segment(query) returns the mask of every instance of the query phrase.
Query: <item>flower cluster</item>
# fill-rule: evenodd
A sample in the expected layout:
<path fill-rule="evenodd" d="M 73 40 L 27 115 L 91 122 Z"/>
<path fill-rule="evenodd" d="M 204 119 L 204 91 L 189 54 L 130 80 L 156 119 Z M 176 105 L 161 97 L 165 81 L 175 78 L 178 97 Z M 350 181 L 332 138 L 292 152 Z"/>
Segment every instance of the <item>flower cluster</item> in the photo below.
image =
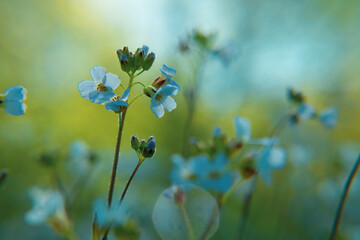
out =
<path fill-rule="evenodd" d="M 26 98 L 27 92 L 27 90 L 21 86 L 14 86 L 6 89 L 3 93 L 4 94 L 0 94 L 0 108 L 4 108 L 5 113 L 9 114 L 10 115 L 17 116 L 24 115 L 27 107 L 26 106 L 23 102 Z"/>
<path fill-rule="evenodd" d="M 301 119 L 318 119 L 323 126 L 327 128 L 332 128 L 336 126 L 338 119 L 338 109 L 334 107 L 328 108 L 317 114 L 314 107 L 308 103 L 307 104 L 306 98 L 303 93 L 290 88 L 287 95 L 290 102 L 294 105 L 294 109 L 291 115 L 291 119 L 294 124 L 298 123 Z"/>
<path fill-rule="evenodd" d="M 131 138 L 131 145 L 132 147 L 135 151 L 140 159 L 143 158 L 143 159 L 147 158 L 151 158 L 154 154 L 156 150 L 155 143 L 155 139 L 152 135 L 146 142 L 143 138 L 140 142 L 136 135 L 133 135 Z"/>
<path fill-rule="evenodd" d="M 136 84 L 144 85 L 143 94 L 151 98 L 150 107 L 153 113 L 159 118 L 164 116 L 164 108 L 169 112 L 175 109 L 177 105 L 175 101 L 171 96 L 176 95 L 181 88 L 176 81 L 172 77 L 176 74 L 176 69 L 170 67 L 165 64 L 162 66 L 161 71 L 162 75 L 154 80 L 151 86 L 146 87 L 142 82 L 134 82 L 134 79 L 142 73 L 150 69 L 155 59 L 155 55 L 153 52 L 149 53 L 149 48 L 145 45 L 142 47 L 137 49 L 134 54 L 126 47 L 117 50 L 117 54 L 119 59 L 122 70 L 128 74 L 130 78 L 127 89 L 123 93 L 121 96 L 115 94 L 114 91 L 121 83 L 120 79 L 117 75 L 110 73 L 106 73 L 105 68 L 98 66 L 94 67 L 89 71 L 94 81 L 86 80 L 79 83 L 78 88 L 82 97 L 98 104 L 105 104 L 105 108 L 116 113 L 124 112 L 129 106 L 128 100 L 130 95 L 131 88 Z M 132 101 L 133 101 L 137 98 L 135 97 Z"/>

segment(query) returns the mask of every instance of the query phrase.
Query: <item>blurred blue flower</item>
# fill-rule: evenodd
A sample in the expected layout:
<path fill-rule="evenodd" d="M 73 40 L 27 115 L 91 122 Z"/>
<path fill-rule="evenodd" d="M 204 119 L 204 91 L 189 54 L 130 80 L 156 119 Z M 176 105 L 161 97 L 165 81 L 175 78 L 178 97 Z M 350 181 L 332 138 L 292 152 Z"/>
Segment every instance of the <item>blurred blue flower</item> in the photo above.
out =
<path fill-rule="evenodd" d="M 160 70 L 163 75 L 164 77 L 165 75 L 167 82 L 166 80 L 167 85 L 169 85 L 174 86 L 180 90 L 182 90 L 181 88 L 176 81 L 171 78 L 177 73 L 175 72 L 177 72 L 175 68 L 172 68 L 165 64 L 163 64 L 162 68 Z"/>
<path fill-rule="evenodd" d="M 119 226 L 127 222 L 128 221 L 130 216 L 128 215 L 126 206 L 124 203 L 120 204 L 113 204 L 110 209 L 108 207 L 105 200 L 101 198 L 96 200 L 93 206 L 93 210 L 97 217 L 97 221 L 98 225 L 102 228 L 108 228 L 112 226 L 114 227 Z"/>
<path fill-rule="evenodd" d="M 26 98 L 26 96 L 27 90 L 21 86 L 14 86 L 6 89 L 3 93 L 4 94 L 0 94 L 0 108 L 4 107 L 4 111 L 8 114 L 10 115 L 17 116 L 24 115 L 24 114 L 26 110 L 26 106 L 23 102 Z"/>
<path fill-rule="evenodd" d="M 110 111 L 119 112 L 121 111 L 122 107 L 127 107 L 129 104 L 127 102 L 129 96 L 130 90 L 128 89 L 130 88 L 126 89 L 121 97 L 117 96 L 113 98 L 113 101 L 106 103 L 105 108 Z"/>
<path fill-rule="evenodd" d="M 318 117 L 319 117 L 320 122 L 322 123 L 324 127 L 331 128 L 335 127 L 338 121 L 338 109 L 333 107 L 331 108 L 326 109 L 320 113 Z"/>
<path fill-rule="evenodd" d="M 195 157 L 190 158 L 187 162 L 179 155 L 174 155 L 172 160 L 175 165 L 171 172 L 171 177 L 172 183 L 177 185 L 182 184 L 189 184 L 191 183 L 199 186 L 207 190 L 214 190 L 220 193 L 224 193 L 232 186 L 233 180 L 233 176 L 231 172 L 227 170 L 227 159 L 225 154 L 221 153 L 215 156 L 211 161 L 206 155 L 202 155 Z"/>
<path fill-rule="evenodd" d="M 45 223 L 49 221 L 53 218 L 63 221 L 67 222 L 68 220 L 64 207 L 64 200 L 62 195 L 57 191 L 55 191 L 38 187 L 31 187 L 28 192 L 31 199 L 32 207 L 30 211 L 26 213 L 25 218 L 24 216 L 26 222 L 31 225 L 37 225 Z"/>
<path fill-rule="evenodd" d="M 249 120 L 241 117 L 242 116 L 236 116 L 234 120 L 235 129 L 236 135 L 237 138 L 245 142 L 250 140 L 251 136 L 251 124 Z"/>
<path fill-rule="evenodd" d="M 112 91 L 117 88 L 120 84 L 120 80 L 118 76 L 109 72 L 105 74 L 105 68 L 98 66 L 91 68 L 90 73 L 94 81 L 86 80 L 83 81 L 78 84 L 78 88 L 82 97 L 88 99 L 92 102 L 99 104 L 103 104 L 109 101 L 116 96 Z"/>
<path fill-rule="evenodd" d="M 160 118 L 164 116 L 164 109 L 166 109 L 169 113 L 177 107 L 176 101 L 170 96 L 175 95 L 178 93 L 178 88 L 172 85 L 166 85 L 159 88 L 154 95 L 151 100 L 150 107 L 152 111 L 157 117 L 158 118 Z"/>
<path fill-rule="evenodd" d="M 300 118 L 305 119 L 309 119 L 315 116 L 315 109 L 311 105 L 304 103 L 300 103 L 297 108 L 297 114 Z"/>
<path fill-rule="evenodd" d="M 79 175 L 82 176 L 86 175 L 89 171 L 91 167 L 90 160 L 91 155 L 90 150 L 86 143 L 77 139 L 70 144 L 69 151 L 69 162 L 68 160 L 69 165 L 68 168 L 71 173 L 77 176 Z"/>
<path fill-rule="evenodd" d="M 286 163 L 286 153 L 284 149 L 276 147 L 273 147 L 273 144 L 269 144 L 261 151 L 259 156 L 257 160 L 257 170 L 264 181 L 265 183 L 270 184 L 272 183 L 271 171 L 276 170 L 278 170 L 284 168 Z"/>

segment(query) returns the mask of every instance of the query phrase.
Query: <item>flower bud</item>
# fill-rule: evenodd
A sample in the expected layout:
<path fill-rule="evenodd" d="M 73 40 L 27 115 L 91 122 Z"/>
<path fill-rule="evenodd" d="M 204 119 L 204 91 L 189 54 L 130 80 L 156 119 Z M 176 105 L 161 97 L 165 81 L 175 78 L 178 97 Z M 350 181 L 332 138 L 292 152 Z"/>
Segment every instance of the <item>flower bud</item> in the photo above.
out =
<path fill-rule="evenodd" d="M 240 165 L 239 169 L 238 169 L 241 175 L 244 179 L 249 179 L 253 176 L 255 175 L 256 171 L 255 163 L 254 158 L 255 160 L 256 155 L 254 152 L 247 157 L 243 159 Z"/>
<path fill-rule="evenodd" d="M 140 152 L 142 153 L 145 148 L 147 144 L 145 140 L 143 138 L 140 142 L 139 151 Z"/>
<path fill-rule="evenodd" d="M 155 54 L 152 52 L 149 54 L 148 54 L 144 61 L 142 65 L 143 70 L 145 71 L 149 70 L 154 62 L 155 58 Z"/>
<path fill-rule="evenodd" d="M 141 68 L 145 58 L 144 54 L 145 56 L 144 50 L 140 49 L 142 50 L 137 49 L 135 53 L 134 60 L 135 63 L 133 64 L 136 66 L 133 66 L 137 69 Z"/>
<path fill-rule="evenodd" d="M 140 146 L 140 144 L 139 140 L 136 135 L 132 135 L 131 140 L 131 147 L 136 151 L 138 151 Z"/>
<path fill-rule="evenodd" d="M 120 58 L 120 62 L 121 68 L 123 71 L 128 73 L 130 70 L 130 64 L 128 58 L 125 54 L 122 54 Z"/>
<path fill-rule="evenodd" d="M 154 137 L 150 137 L 146 146 L 143 151 L 142 156 L 143 154 L 143 157 L 147 158 L 151 158 L 154 154 L 156 150 L 155 143 L 155 139 Z"/>
<path fill-rule="evenodd" d="M 127 57 L 131 57 L 130 56 L 129 50 L 127 46 L 124 46 L 122 51 L 124 55 L 125 54 Z"/>
<path fill-rule="evenodd" d="M 305 97 L 302 92 L 298 91 L 294 90 L 296 89 L 290 88 L 289 87 L 287 95 L 290 102 L 298 104 L 301 103 L 305 102 Z"/>
<path fill-rule="evenodd" d="M 156 88 L 155 90 L 153 86 L 149 86 L 145 88 L 144 87 L 143 91 L 145 95 L 151 98 L 153 97 L 156 92 Z"/>

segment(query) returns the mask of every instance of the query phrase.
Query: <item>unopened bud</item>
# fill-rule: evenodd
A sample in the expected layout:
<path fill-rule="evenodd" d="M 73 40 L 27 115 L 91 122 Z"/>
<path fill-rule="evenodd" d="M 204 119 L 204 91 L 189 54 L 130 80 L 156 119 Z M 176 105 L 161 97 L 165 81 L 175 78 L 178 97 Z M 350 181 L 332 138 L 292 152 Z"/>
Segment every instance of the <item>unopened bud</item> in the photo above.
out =
<path fill-rule="evenodd" d="M 131 140 L 131 147 L 136 151 L 138 151 L 140 146 L 140 144 L 139 140 L 136 135 L 132 135 Z"/>
<path fill-rule="evenodd" d="M 144 149 L 142 154 L 143 156 L 143 157 L 147 158 L 151 158 L 154 154 L 156 150 L 155 143 L 155 139 L 154 137 L 150 137 L 147 143 L 147 144 Z"/>
<path fill-rule="evenodd" d="M 139 151 L 142 153 L 145 148 L 147 144 L 145 140 L 143 138 L 140 142 Z"/>
<path fill-rule="evenodd" d="M 143 91 L 145 95 L 151 98 L 153 97 L 156 92 L 156 88 L 155 90 L 153 86 L 149 86 L 145 88 L 144 87 Z"/>
<path fill-rule="evenodd" d="M 290 102 L 298 104 L 301 103 L 305 102 L 305 97 L 302 92 L 298 91 L 294 90 L 296 89 L 290 88 L 289 87 L 287 94 L 288 98 Z"/>
<path fill-rule="evenodd" d="M 127 46 L 124 46 L 122 51 L 124 55 L 125 54 L 128 58 L 130 55 L 129 50 Z"/>
<path fill-rule="evenodd" d="M 142 65 L 143 70 L 147 71 L 148 70 L 150 69 L 155 60 L 155 55 L 152 51 L 150 54 L 148 54 L 144 61 Z"/>
<path fill-rule="evenodd" d="M 130 64 L 128 58 L 125 54 L 122 54 L 120 58 L 121 69 L 125 72 L 129 72 L 130 70 Z"/>

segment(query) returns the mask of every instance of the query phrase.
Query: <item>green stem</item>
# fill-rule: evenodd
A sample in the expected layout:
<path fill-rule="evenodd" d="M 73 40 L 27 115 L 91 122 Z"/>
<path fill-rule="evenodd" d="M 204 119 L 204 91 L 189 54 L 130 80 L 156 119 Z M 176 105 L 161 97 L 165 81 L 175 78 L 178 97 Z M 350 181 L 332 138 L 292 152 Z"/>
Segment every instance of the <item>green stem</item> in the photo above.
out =
<path fill-rule="evenodd" d="M 218 203 L 218 208 L 216 205 L 213 211 L 210 219 L 204 231 L 201 236 L 200 240 L 205 240 L 211 228 L 211 227 L 215 220 L 218 209 L 220 210 L 223 205 L 228 199 L 239 187 L 244 181 L 246 179 L 241 178 L 236 182 L 235 182 L 229 190 L 223 195 L 219 198 Z"/>
<path fill-rule="evenodd" d="M 132 103 L 136 100 L 144 95 L 144 93 L 141 93 L 136 96 L 130 101 L 129 105 L 130 107 Z"/>
<path fill-rule="evenodd" d="M 137 75 L 136 73 L 135 77 L 136 77 L 143 73 L 145 70 L 140 71 Z"/>
<path fill-rule="evenodd" d="M 138 164 L 137 165 L 131 175 L 126 185 L 120 198 L 120 205 L 124 199 L 128 189 L 135 175 L 142 163 L 144 159 L 143 158 L 139 158 Z"/>
<path fill-rule="evenodd" d="M 138 84 L 144 87 L 145 88 L 146 87 L 143 83 L 139 82 L 135 82 L 131 85 L 134 86 L 137 84 Z"/>
<path fill-rule="evenodd" d="M 343 211 L 348 194 L 352 183 L 355 178 L 356 175 L 359 170 L 360 166 L 360 155 L 359 155 L 356 162 L 349 175 L 344 187 L 340 202 L 337 209 L 333 225 L 330 237 L 329 239 L 332 240 L 334 240 L 338 231 L 340 224 Z"/>
<path fill-rule="evenodd" d="M 190 240 L 194 239 L 194 235 L 192 229 L 191 223 L 185 208 L 184 205 L 185 204 L 181 204 L 180 206 L 184 219 L 187 230 L 188 235 L 188 239 Z"/>

